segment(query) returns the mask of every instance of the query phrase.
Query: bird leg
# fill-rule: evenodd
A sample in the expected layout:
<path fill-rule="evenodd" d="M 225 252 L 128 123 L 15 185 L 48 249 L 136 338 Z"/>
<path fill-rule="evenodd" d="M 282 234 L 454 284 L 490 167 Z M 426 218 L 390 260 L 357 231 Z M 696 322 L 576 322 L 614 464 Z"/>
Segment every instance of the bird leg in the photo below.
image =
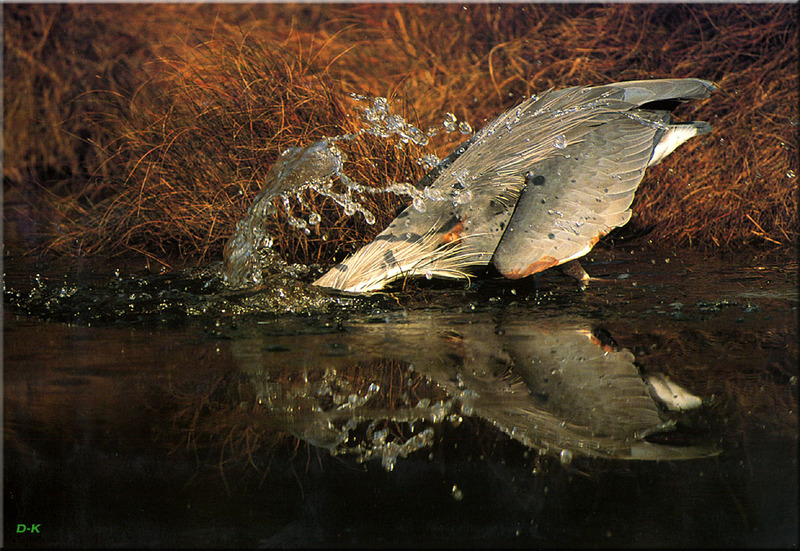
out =
<path fill-rule="evenodd" d="M 559 266 L 562 272 L 578 281 L 579 284 L 584 288 L 591 278 L 592 279 L 582 266 L 578 260 L 571 260 Z"/>

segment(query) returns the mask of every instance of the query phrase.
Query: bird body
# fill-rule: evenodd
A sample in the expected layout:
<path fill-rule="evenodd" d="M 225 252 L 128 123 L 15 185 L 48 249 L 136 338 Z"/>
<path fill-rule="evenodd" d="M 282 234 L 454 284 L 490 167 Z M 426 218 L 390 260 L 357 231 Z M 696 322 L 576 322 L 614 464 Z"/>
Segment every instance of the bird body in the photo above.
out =
<path fill-rule="evenodd" d="M 500 115 L 449 157 L 435 180 L 421 192 L 424 199 L 407 208 L 376 238 L 316 281 L 316 285 L 354 293 L 378 290 L 396 279 L 413 276 L 454 278 L 467 277 L 468 268 L 492 263 L 505 278 L 518 279 L 576 259 L 588 253 L 603 235 L 630 220 L 632 199 L 647 167 L 656 164 L 689 138 L 711 131 L 707 122 L 671 123 L 670 110 L 683 101 L 708 97 L 717 86 L 701 79 L 664 79 L 625 82 L 593 87 L 576 87 L 543 93 Z"/>

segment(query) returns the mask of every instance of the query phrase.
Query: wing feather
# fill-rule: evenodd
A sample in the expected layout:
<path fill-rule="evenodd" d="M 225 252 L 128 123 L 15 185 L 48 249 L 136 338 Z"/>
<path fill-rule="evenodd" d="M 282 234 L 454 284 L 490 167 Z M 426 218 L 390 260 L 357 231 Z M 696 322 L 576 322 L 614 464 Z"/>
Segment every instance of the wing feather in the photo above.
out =
<path fill-rule="evenodd" d="M 371 243 L 316 281 L 317 285 L 358 292 L 379 289 L 395 279 L 418 274 L 462 277 L 468 267 L 493 262 L 503 275 L 514 278 L 528 275 L 586 254 L 602 235 L 630 220 L 630 203 L 648 164 L 657 162 L 688 137 L 708 131 L 707 126 L 695 122 L 691 131 L 669 125 L 669 108 L 682 101 L 707 97 L 716 88 L 712 83 L 697 79 L 661 79 L 548 91 L 500 115 L 455 151 L 421 181 L 426 199 L 422 210 L 410 206 Z M 655 150 L 663 136 L 674 136 L 663 144 L 660 150 Z"/>
<path fill-rule="evenodd" d="M 494 254 L 493 262 L 500 272 L 510 278 L 523 277 L 582 256 L 605 234 L 628 221 L 630 217 L 629 208 L 652 153 L 659 129 L 620 114 L 617 119 L 598 127 L 581 142 L 565 149 L 564 154 L 534 164 L 530 172 L 533 176 L 522 193 L 508 226 Z M 662 117 L 652 117 L 655 123 Z"/>

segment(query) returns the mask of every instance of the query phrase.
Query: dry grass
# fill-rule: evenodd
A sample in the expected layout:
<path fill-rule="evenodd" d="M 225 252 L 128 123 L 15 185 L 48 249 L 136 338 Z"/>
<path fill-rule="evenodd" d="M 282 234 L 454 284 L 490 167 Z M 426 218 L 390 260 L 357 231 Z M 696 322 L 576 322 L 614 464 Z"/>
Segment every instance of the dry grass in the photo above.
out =
<path fill-rule="evenodd" d="M 154 258 L 216 258 L 258 189 L 264 175 L 281 150 L 354 129 L 347 94 L 354 92 L 394 98 L 408 120 L 422 128 L 439 124 L 447 111 L 477 127 L 528 95 L 554 87 L 656 77 L 699 77 L 715 81 L 722 89 L 707 101 L 678 110 L 680 118 L 710 121 L 715 129 L 710 136 L 693 141 L 648 174 L 634 204 L 634 219 L 624 231 L 675 247 L 694 245 L 732 251 L 749 247 L 772 248 L 794 254 L 798 237 L 796 208 L 798 71 L 796 5 L 468 5 L 259 5 L 79 6 L 4 6 L 6 115 L 4 189 L 59 212 L 48 244 L 52 250 L 104 254 L 133 250 Z M 308 196 L 307 205 L 323 217 L 309 237 L 275 220 L 279 251 L 290 261 L 329 263 L 370 239 L 396 213 L 402 202 L 377 195 L 371 208 L 381 214 L 373 227 L 345 215 L 336 204 Z M 366 138 L 348 144 L 346 172 L 359 182 L 372 185 L 414 180 L 422 174 L 414 160 L 420 151 L 400 150 L 388 141 Z M 440 156 L 456 145 L 459 136 L 450 135 L 432 146 Z"/>
<path fill-rule="evenodd" d="M 54 247 L 78 238 L 88 243 L 88 252 L 128 248 L 166 255 L 174 254 L 204 258 L 217 254 L 258 191 L 269 168 L 286 147 L 355 131 L 343 95 L 327 77 L 313 72 L 305 61 L 275 46 L 267 47 L 245 37 L 235 40 L 218 40 L 185 50 L 186 55 L 161 59 L 152 66 L 153 75 L 146 83 L 152 94 L 141 101 L 135 96 L 124 116 L 108 119 L 106 109 L 97 124 L 118 128 L 118 136 L 106 146 L 109 162 L 120 165 L 123 179 L 95 178 L 83 193 L 94 200 L 91 210 L 82 209 L 64 225 L 72 230 L 54 240 Z M 366 137 L 346 147 L 352 162 L 351 172 L 357 180 L 367 171 L 372 182 L 379 176 L 371 166 L 376 161 L 389 181 L 412 172 L 408 157 L 395 154 L 388 145 Z M 278 250 L 289 259 L 314 263 L 326 251 L 319 231 L 309 240 L 302 233 L 289 230 L 282 215 L 275 218 L 271 234 L 278 236 Z M 344 240 L 355 241 L 354 233 L 363 233 L 358 220 L 350 219 L 326 202 L 308 196 L 307 203 L 322 215 L 329 232 Z M 377 212 L 390 212 L 389 204 L 377 205 Z"/>

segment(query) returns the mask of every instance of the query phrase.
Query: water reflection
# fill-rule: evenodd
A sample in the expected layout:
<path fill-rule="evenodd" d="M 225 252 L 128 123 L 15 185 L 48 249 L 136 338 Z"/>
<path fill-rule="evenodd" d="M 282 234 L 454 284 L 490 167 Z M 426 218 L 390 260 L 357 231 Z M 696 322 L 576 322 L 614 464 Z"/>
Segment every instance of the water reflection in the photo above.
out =
<path fill-rule="evenodd" d="M 258 300 L 259 293 L 220 293 L 211 278 L 175 274 L 70 287 L 59 278 L 6 286 L 4 340 L 6 536 L 10 545 L 132 546 L 277 545 L 490 543 L 494 545 L 797 545 L 797 354 L 795 265 L 769 271 L 684 257 L 654 268 L 646 257 L 641 263 L 619 262 L 608 273 L 630 273 L 635 284 L 597 285 L 582 291 L 543 277 L 538 288 L 485 282 L 460 291 L 451 286 L 415 288 L 413 293 L 364 297 L 350 307 L 327 295 L 333 310 L 316 308 L 307 296 L 300 314 L 277 316 L 266 305 L 279 293 Z M 669 376 L 687 390 L 675 404 L 688 407 L 700 396 L 703 406 L 679 413 L 659 403 L 650 387 L 669 388 Z M 717 444 L 722 454 L 693 461 L 627 461 L 626 457 L 703 457 Z M 41 523 L 48 531 L 40 536 L 12 533 L 17 523 Z M 10 312 L 15 309 L 69 322 L 57 323 Z"/>
<path fill-rule="evenodd" d="M 364 459 L 380 456 L 386 468 L 391 468 L 398 457 L 431 445 L 438 422 L 459 423 L 464 416 L 476 416 L 530 448 L 559 456 L 566 463 L 575 455 L 621 459 L 660 460 L 706 457 L 718 453 L 709 435 L 691 435 L 686 420 L 698 415 L 702 400 L 659 374 L 642 375 L 630 350 L 617 347 L 609 336 L 593 328 L 588 320 L 575 317 L 552 317 L 534 320 L 488 313 L 469 316 L 423 312 L 400 313 L 398 322 L 349 325 L 342 332 L 314 336 L 314 349 L 327 351 L 321 355 L 276 343 L 275 335 L 254 333 L 231 343 L 232 355 L 253 382 L 258 401 L 286 424 L 287 429 L 304 440 L 335 453 L 356 453 Z M 405 433 L 391 439 L 383 428 L 388 422 L 405 424 Z M 680 445 L 668 440 L 671 432 L 680 433 Z M 387 360 L 395 373 L 386 379 Z"/>

